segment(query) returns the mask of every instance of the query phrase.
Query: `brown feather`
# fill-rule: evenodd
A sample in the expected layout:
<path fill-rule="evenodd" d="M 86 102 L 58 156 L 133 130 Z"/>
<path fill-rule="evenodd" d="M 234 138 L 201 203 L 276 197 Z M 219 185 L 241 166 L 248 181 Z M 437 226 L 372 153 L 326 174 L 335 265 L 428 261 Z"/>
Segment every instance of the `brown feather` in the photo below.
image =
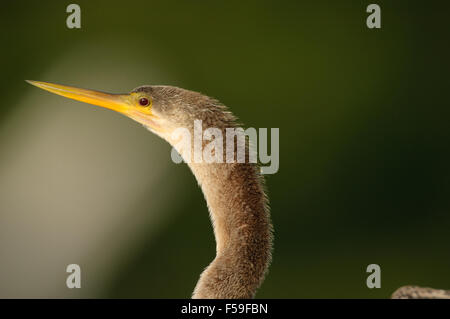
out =
<path fill-rule="evenodd" d="M 271 259 L 273 237 L 267 197 L 264 190 L 264 181 L 257 164 L 248 162 L 248 140 L 246 146 L 246 163 L 188 163 L 204 194 L 214 229 L 216 241 L 216 257 L 201 275 L 193 293 L 193 298 L 253 298 L 258 288 L 261 284 L 267 272 Z M 225 141 L 225 129 L 238 127 L 235 116 L 222 104 L 216 100 L 198 93 L 174 87 L 164 86 L 144 86 L 134 90 L 134 92 L 145 92 L 150 95 L 153 101 L 152 110 L 154 114 L 164 120 L 164 126 L 174 129 L 178 127 L 188 128 L 193 136 L 193 120 L 202 120 L 204 130 L 211 127 L 221 129 Z M 172 143 L 170 136 L 162 134 L 163 138 Z"/>

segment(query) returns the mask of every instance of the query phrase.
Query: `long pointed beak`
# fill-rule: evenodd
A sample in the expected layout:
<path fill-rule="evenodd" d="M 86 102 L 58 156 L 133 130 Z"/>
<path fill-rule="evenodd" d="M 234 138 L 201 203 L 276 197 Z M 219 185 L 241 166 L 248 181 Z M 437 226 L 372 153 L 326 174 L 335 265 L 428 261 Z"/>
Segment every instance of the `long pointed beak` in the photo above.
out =
<path fill-rule="evenodd" d="M 127 115 L 130 108 L 129 98 L 130 94 L 113 94 L 92 90 L 85 89 L 57 84 L 37 81 L 25 80 L 29 83 L 35 86 L 53 93 L 72 99 L 91 104 L 107 108 L 121 113 Z"/>

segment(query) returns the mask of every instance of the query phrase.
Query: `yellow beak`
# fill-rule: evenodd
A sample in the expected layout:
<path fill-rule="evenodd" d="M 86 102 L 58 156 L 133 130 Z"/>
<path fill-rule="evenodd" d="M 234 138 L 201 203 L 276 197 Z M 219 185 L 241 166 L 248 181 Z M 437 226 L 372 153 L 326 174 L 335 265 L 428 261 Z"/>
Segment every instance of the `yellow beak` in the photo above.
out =
<path fill-rule="evenodd" d="M 131 107 L 130 98 L 130 94 L 111 94 L 98 91 L 84 89 L 68 86 L 44 82 L 25 80 L 29 83 L 35 86 L 53 93 L 72 99 L 91 104 L 107 108 L 118 112 L 127 115 Z"/>

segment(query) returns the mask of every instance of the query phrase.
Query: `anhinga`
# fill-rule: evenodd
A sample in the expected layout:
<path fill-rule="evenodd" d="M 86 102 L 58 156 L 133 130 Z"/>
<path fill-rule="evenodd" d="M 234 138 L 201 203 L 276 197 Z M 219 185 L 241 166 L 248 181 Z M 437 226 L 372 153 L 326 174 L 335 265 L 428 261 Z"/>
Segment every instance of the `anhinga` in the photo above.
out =
<path fill-rule="evenodd" d="M 213 163 L 199 162 L 187 159 L 187 162 L 201 187 L 208 206 L 216 240 L 216 257 L 202 273 L 193 293 L 193 298 L 253 298 L 257 289 L 261 285 L 271 260 L 272 240 L 272 231 L 267 198 L 264 191 L 264 182 L 258 165 L 249 161 Z M 173 136 L 174 130 L 181 127 L 193 132 L 195 120 L 202 120 L 203 129 L 216 128 L 222 131 L 224 137 L 226 128 L 237 128 L 236 119 L 225 107 L 216 100 L 199 93 L 169 86 L 141 86 L 126 94 L 111 94 L 61 85 L 34 81 L 27 81 L 32 85 L 62 96 L 111 109 L 130 117 L 178 148 L 184 148 Z"/>
<path fill-rule="evenodd" d="M 272 228 L 268 206 L 268 201 L 264 191 L 264 182 L 257 165 L 248 161 L 229 163 L 199 163 L 187 161 L 203 192 L 208 206 L 216 240 L 216 257 L 202 273 L 193 293 L 193 298 L 253 298 L 257 289 L 261 284 L 271 261 L 272 239 Z M 141 86 L 126 94 L 112 94 L 62 85 L 35 81 L 27 81 L 32 85 L 62 96 L 114 110 L 127 116 L 142 124 L 174 146 L 181 147 L 178 140 L 174 140 L 172 134 L 179 126 L 194 131 L 194 120 L 202 120 L 203 129 L 216 128 L 224 132 L 228 128 L 237 128 L 236 118 L 218 101 L 199 93 L 169 86 Z M 450 291 L 410 286 L 398 288 L 391 298 L 450 298 Z"/>

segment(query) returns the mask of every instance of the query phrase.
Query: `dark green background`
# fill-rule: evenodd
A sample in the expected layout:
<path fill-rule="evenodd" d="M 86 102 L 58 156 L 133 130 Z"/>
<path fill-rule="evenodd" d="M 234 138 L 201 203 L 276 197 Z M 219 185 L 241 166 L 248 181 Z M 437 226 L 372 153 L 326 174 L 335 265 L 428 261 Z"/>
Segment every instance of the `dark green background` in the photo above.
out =
<path fill-rule="evenodd" d="M 61 55 L 75 45 L 88 42 L 89 47 L 101 46 L 106 39 L 124 52 L 121 68 L 127 68 L 127 51 L 140 50 L 143 56 L 156 47 L 164 63 L 159 72 L 176 70 L 183 78 L 164 78 L 164 83 L 142 83 L 143 79 L 136 79 L 136 84 L 170 84 L 202 92 L 220 99 L 249 127 L 280 127 L 280 171 L 267 178 L 275 236 L 275 249 L 270 273 L 258 293 L 258 298 L 313 298 L 317 297 L 360 298 L 388 297 L 399 286 L 409 283 L 450 289 L 450 208 L 449 45 L 448 8 L 437 2 L 376 1 L 382 8 L 382 28 L 369 30 L 365 25 L 367 1 L 225 1 L 78 1 L 82 11 L 82 29 L 70 30 L 65 27 L 67 1 L 10 1 L 3 3 L 0 15 L 1 53 L 1 88 L 0 125 L 11 114 L 15 100 L 26 90 L 33 90 L 22 80 L 27 79 L 61 82 L 39 77 Z M 187 167 L 174 166 L 173 172 L 185 185 L 182 205 L 155 238 L 143 240 L 131 251 L 98 297 L 189 297 L 201 271 L 213 258 L 215 246 L 203 197 Z M 372 263 L 380 264 L 382 272 L 382 289 L 366 288 L 366 266 Z M 115 88 L 106 87 L 100 82 L 92 88 L 111 91 L 121 87 L 121 79 L 117 77 Z M 84 83 L 67 83 L 79 86 Z M 122 92 L 133 88 L 123 87 Z"/>

